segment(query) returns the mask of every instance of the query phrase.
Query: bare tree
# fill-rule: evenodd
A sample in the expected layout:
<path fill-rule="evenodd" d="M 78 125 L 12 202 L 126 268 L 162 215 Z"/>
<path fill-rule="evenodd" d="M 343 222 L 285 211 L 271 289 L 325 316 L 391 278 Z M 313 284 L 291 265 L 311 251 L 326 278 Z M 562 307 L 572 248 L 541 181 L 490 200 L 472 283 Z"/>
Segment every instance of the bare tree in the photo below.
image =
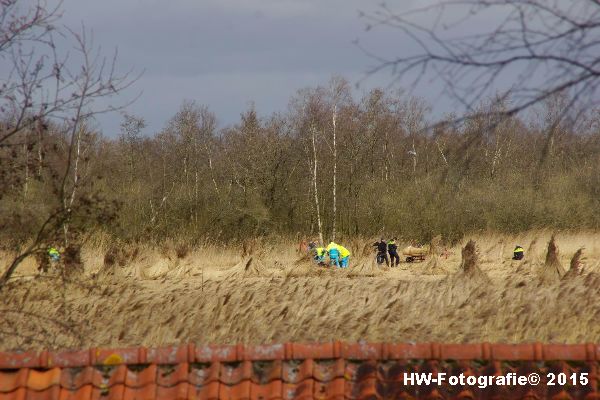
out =
<path fill-rule="evenodd" d="M 0 61 L 8 73 L 0 84 L 0 115 L 3 122 L 0 128 L 0 146 L 10 147 L 22 145 L 23 139 L 36 137 L 28 133 L 36 131 L 41 145 L 44 131 L 39 125 L 45 121 L 52 121 L 60 125 L 68 138 L 67 145 L 66 164 L 57 190 L 60 206 L 49 213 L 39 228 L 33 240 L 26 248 L 21 250 L 0 278 L 0 290 L 14 272 L 22 260 L 30 255 L 43 251 L 46 240 L 61 227 L 66 235 L 80 180 L 80 163 L 82 152 L 81 144 L 83 123 L 96 114 L 120 109 L 130 103 L 100 107 L 94 107 L 94 102 L 99 99 L 108 100 L 131 86 L 138 79 L 130 73 L 119 74 L 116 70 L 116 54 L 110 59 L 103 58 L 95 47 L 90 33 L 83 26 L 79 32 L 68 28 L 57 28 L 56 24 L 60 19 L 59 8 L 49 9 L 42 0 L 26 3 L 15 0 L 2 0 L 0 4 Z M 74 57 L 60 56 L 57 38 L 74 45 Z M 40 150 L 40 169 L 42 163 Z"/>
<path fill-rule="evenodd" d="M 331 106 L 332 108 L 331 114 L 332 124 L 332 146 L 333 164 L 332 187 L 332 240 L 335 240 L 336 236 L 337 205 L 337 161 L 338 157 L 337 132 L 337 125 L 339 109 L 342 104 L 346 102 L 349 96 L 349 84 L 345 79 L 336 77 L 331 80 L 330 85 Z"/>
<path fill-rule="evenodd" d="M 136 167 L 136 155 L 140 150 L 139 148 L 141 140 L 141 131 L 146 127 L 146 123 L 143 118 L 125 113 L 123 115 L 123 120 L 120 126 L 121 128 L 121 132 L 120 139 L 126 152 L 125 157 L 127 158 L 129 166 L 129 184 L 133 183 L 135 177 Z"/>
<path fill-rule="evenodd" d="M 421 84 L 431 85 L 432 79 L 443 82 L 443 92 L 462 105 L 467 116 L 477 112 L 477 105 L 486 98 L 493 97 L 500 88 L 506 88 L 500 96 L 511 101 L 507 107 L 494 111 L 502 116 L 514 115 L 561 92 L 568 92 L 570 100 L 560 112 L 564 116 L 576 102 L 590 106 L 596 106 L 600 73 L 600 2 L 593 0 L 437 0 L 434 4 L 407 12 L 399 13 L 385 5 L 374 12 L 363 15 L 369 23 L 368 28 L 383 26 L 396 28 L 407 41 L 402 54 L 390 56 L 373 55 L 378 61 L 371 74 L 389 68 L 397 80 L 415 87 Z"/>

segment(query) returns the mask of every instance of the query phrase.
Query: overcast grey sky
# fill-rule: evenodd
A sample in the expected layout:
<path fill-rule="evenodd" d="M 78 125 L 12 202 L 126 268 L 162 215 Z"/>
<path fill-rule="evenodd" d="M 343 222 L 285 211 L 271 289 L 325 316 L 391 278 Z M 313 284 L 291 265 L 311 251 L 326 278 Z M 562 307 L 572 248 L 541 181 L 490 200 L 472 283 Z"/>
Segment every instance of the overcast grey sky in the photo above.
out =
<path fill-rule="evenodd" d="M 440 117 L 446 112 L 464 113 L 469 106 L 497 93 L 516 88 L 523 92 L 545 83 L 544 71 L 532 74 L 526 60 L 522 66 L 509 66 L 493 77 L 468 69 L 444 75 L 444 65 L 428 68 L 420 75 L 421 69 L 412 70 L 398 83 L 390 68 L 367 77 L 365 73 L 381 63 L 366 54 L 360 47 L 389 61 L 401 56 L 410 58 L 424 54 L 417 41 L 401 29 L 387 26 L 365 31 L 368 20 L 358 17 L 361 11 L 371 15 L 381 9 L 381 0 L 46 0 L 49 6 L 62 3 L 62 23 L 76 30 L 83 24 L 87 31 L 93 31 L 94 43 L 109 58 L 117 48 L 119 54 L 118 65 L 121 70 L 145 71 L 138 82 L 121 97 L 121 103 L 142 94 L 126 112 L 145 118 L 148 126 L 144 133 L 153 134 L 161 130 L 187 99 L 206 106 L 216 114 L 220 127 L 237 123 L 252 102 L 261 117 L 286 110 L 290 99 L 299 89 L 324 85 L 334 76 L 343 76 L 352 83 L 362 82 L 355 94 L 359 97 L 374 87 L 384 87 L 394 82 L 396 88 L 408 89 L 417 75 L 422 77 L 412 94 L 422 98 L 432 107 L 432 117 Z M 432 27 L 443 40 L 463 40 L 465 36 L 493 33 L 514 8 L 510 6 L 488 7 L 465 22 L 465 17 L 473 14 L 466 5 L 429 9 L 427 5 L 440 4 L 440 0 L 391 0 L 386 4 L 396 15 L 425 8 L 426 12 L 409 14 L 410 23 Z M 122 117 L 119 113 L 97 115 L 100 129 L 108 136 L 117 135 Z M 446 48 L 423 36 L 429 52 L 431 44 L 439 46 L 443 55 Z M 553 0 L 568 10 L 569 0 Z M 478 84 L 486 90 L 484 94 L 473 89 Z M 61 54 L 69 43 L 59 43 Z M 72 60 L 71 68 L 78 68 L 77 60 Z M 444 86 L 444 78 L 453 81 Z"/>
<path fill-rule="evenodd" d="M 128 95 L 133 96 L 140 90 L 143 94 L 127 111 L 146 119 L 148 126 L 145 133 L 151 134 L 161 129 L 186 98 L 208 106 L 217 116 L 221 126 L 237 122 L 240 115 L 252 101 L 261 115 L 286 110 L 290 97 L 300 88 L 325 84 L 334 75 L 342 75 L 355 84 L 375 62 L 352 43 L 357 39 L 372 51 L 402 50 L 403 44 L 389 31 L 365 32 L 366 21 L 359 18 L 359 10 L 371 11 L 379 7 L 380 0 L 63 0 L 63 22 L 70 27 L 78 27 L 83 22 L 87 28 L 93 30 L 95 42 L 107 56 L 117 47 L 119 55 L 119 66 L 125 69 L 132 67 L 137 71 L 146 71 Z M 121 116 L 116 113 L 98 116 L 98 120 L 105 134 L 112 136 L 118 132 Z M 388 72 L 367 79 L 357 92 L 388 84 L 392 80 Z M 415 1 L 402 1 L 396 9 L 407 9 L 414 6 Z"/>

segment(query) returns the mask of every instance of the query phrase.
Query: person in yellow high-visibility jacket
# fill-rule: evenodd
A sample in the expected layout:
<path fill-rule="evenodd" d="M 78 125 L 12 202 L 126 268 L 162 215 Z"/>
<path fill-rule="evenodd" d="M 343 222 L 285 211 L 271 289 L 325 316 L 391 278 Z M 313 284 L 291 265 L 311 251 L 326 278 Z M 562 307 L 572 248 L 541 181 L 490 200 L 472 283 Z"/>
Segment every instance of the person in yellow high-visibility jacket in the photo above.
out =
<path fill-rule="evenodd" d="M 517 245 L 514 250 L 513 253 L 513 260 L 522 260 L 524 256 L 524 249 L 519 245 Z"/>
<path fill-rule="evenodd" d="M 346 248 L 338 244 L 338 248 L 340 252 L 341 262 L 341 266 L 342 268 L 346 268 L 350 265 L 349 264 L 350 251 Z"/>
<path fill-rule="evenodd" d="M 54 247 L 50 247 L 47 252 L 49 257 L 52 261 L 53 262 L 58 262 L 60 259 L 60 252 L 55 248 Z"/>
<path fill-rule="evenodd" d="M 315 253 L 314 260 L 320 265 L 324 265 L 325 263 L 325 261 L 326 251 L 324 247 L 317 247 L 314 249 Z"/>
<path fill-rule="evenodd" d="M 310 252 L 313 256 L 313 258 L 318 265 L 324 265 L 325 263 L 325 258 L 327 254 L 326 248 L 322 247 L 317 247 L 317 245 L 315 242 L 311 242 L 308 246 L 308 248 Z"/>
<path fill-rule="evenodd" d="M 327 247 L 326 249 L 330 256 L 330 260 L 332 254 L 339 254 L 339 263 L 340 267 L 344 268 L 348 267 L 349 263 L 349 257 L 351 254 L 349 250 L 343 246 L 339 245 L 332 241 Z M 335 260 L 331 260 L 334 265 L 338 265 L 338 261 L 337 256 Z"/>
<path fill-rule="evenodd" d="M 325 249 L 327 253 L 329 256 L 329 265 L 339 267 L 340 265 L 340 253 L 338 249 L 338 245 L 332 241 Z"/>

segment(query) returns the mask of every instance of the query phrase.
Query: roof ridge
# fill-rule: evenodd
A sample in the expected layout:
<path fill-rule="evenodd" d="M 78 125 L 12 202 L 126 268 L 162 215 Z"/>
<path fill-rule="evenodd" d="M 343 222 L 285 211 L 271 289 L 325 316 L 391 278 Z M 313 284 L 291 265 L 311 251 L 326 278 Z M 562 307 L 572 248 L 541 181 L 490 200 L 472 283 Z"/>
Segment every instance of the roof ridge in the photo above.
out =
<path fill-rule="evenodd" d="M 152 348 L 141 347 L 117 348 L 92 348 L 84 350 L 0 352 L 0 369 L 74 367 L 113 365 L 133 365 L 146 364 L 173 365 L 183 363 L 197 363 L 290 360 L 322 359 L 377 360 L 422 359 L 442 360 L 446 359 L 467 360 L 540 361 L 548 360 L 567 361 L 595 361 L 600 359 L 600 344 L 588 343 L 584 344 L 528 343 L 511 344 L 497 343 L 468 343 L 464 344 L 431 342 L 427 343 L 402 343 L 344 342 L 337 341 L 318 343 L 277 343 L 270 345 L 198 345 L 191 343 L 178 346 L 168 346 Z"/>
<path fill-rule="evenodd" d="M 196 398 L 241 400 L 311 398 L 329 400 L 348 398 L 455 398 L 458 393 L 447 385 L 426 384 L 422 389 L 407 381 L 406 372 L 425 374 L 436 371 L 451 375 L 463 374 L 470 377 L 529 373 L 544 374 L 550 371 L 568 371 L 575 374 L 589 374 L 589 381 L 554 389 L 544 385 L 523 387 L 518 396 L 529 395 L 538 399 L 555 398 L 598 398 L 598 375 L 599 361 L 580 361 L 581 357 L 596 356 L 598 348 L 585 345 L 532 345 L 495 348 L 491 345 L 420 344 L 416 348 L 422 353 L 410 353 L 429 355 L 429 359 L 393 358 L 409 354 L 399 350 L 415 349 L 414 345 L 370 345 L 367 354 L 357 354 L 359 347 L 339 343 L 325 347 L 330 350 L 337 348 L 339 356 L 334 358 L 272 360 L 266 363 L 262 360 L 222 361 L 170 364 L 127 364 L 72 367 L 0 369 L 0 399 L 15 400 L 28 398 L 49 399 L 144 398 L 150 399 Z M 460 395 L 466 398 L 484 398 L 488 390 L 470 385 L 460 387 Z M 511 359 L 526 355 L 528 361 L 514 363 L 493 359 L 495 350 Z M 493 390 L 502 398 L 513 398 L 511 391 L 516 388 L 500 387 Z M 461 350 L 469 360 L 442 359 L 448 355 L 459 354 Z M 575 361 L 546 361 L 545 358 L 568 356 Z M 373 359 L 372 349 L 381 349 L 381 359 Z M 245 358 L 249 357 L 244 348 L 234 354 Z M 473 357 L 483 355 L 488 358 L 484 361 Z M 120 355 L 116 354 L 110 361 L 119 360 Z M 352 359 L 358 356 L 364 356 L 362 360 Z M 539 357 L 541 361 L 529 360 Z"/>

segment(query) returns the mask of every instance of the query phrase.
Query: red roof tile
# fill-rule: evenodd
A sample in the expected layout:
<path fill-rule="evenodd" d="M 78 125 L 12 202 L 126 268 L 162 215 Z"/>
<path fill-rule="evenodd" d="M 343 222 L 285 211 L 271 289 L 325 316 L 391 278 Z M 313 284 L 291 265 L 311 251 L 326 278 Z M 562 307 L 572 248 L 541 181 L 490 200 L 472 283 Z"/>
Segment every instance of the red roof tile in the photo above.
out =
<path fill-rule="evenodd" d="M 31 399 L 258 399 L 264 400 L 285 399 L 450 399 L 525 398 L 546 399 L 600 399 L 598 390 L 600 346 L 595 344 L 568 345 L 556 344 L 429 344 L 347 343 L 334 342 L 318 344 L 301 344 L 291 343 L 259 346 L 189 345 L 158 348 L 94 349 L 80 351 L 0 353 L 0 400 Z M 411 386 L 404 382 L 404 372 L 444 372 L 449 375 L 486 376 L 514 373 L 525 375 L 534 372 L 544 376 L 549 373 L 589 373 L 588 385 L 499 387 L 479 388 L 475 386 Z"/>
<path fill-rule="evenodd" d="M 60 396 L 60 400 L 69 400 L 88 399 L 92 399 L 92 398 L 96 399 L 100 398 L 100 394 L 98 390 L 94 394 L 94 387 L 89 384 L 82 386 L 76 390 L 71 390 L 64 388 L 61 389 Z"/>
<path fill-rule="evenodd" d="M 26 387 L 20 387 L 16 389 L 16 390 L 8 392 L 0 392 L 0 400 L 25 400 L 26 398 L 27 391 Z"/>
<path fill-rule="evenodd" d="M 250 389 L 250 398 L 253 400 L 269 400 L 282 399 L 282 380 L 275 380 L 277 381 L 272 381 L 266 384 L 258 384 L 253 382 Z"/>
<path fill-rule="evenodd" d="M 60 386 L 56 385 L 43 389 L 45 390 L 38 391 L 28 388 L 27 393 L 26 400 L 60 400 L 60 393 L 61 389 Z"/>
<path fill-rule="evenodd" d="M 199 387 L 197 386 L 191 386 L 190 388 L 189 397 L 193 399 L 204 400 L 210 400 L 219 399 L 219 395 L 220 383 L 217 381 L 213 381 L 204 386 Z"/>
<path fill-rule="evenodd" d="M 9 353 L 0 352 L 0 369 L 7 369 L 27 367 L 36 367 L 40 366 L 40 358 L 38 353 L 31 351 L 27 352 Z"/>
<path fill-rule="evenodd" d="M 13 391 L 20 387 L 27 387 L 27 378 L 29 370 L 26 368 L 16 370 L 10 370 L 4 371 L 0 370 L 0 394 Z"/>
<path fill-rule="evenodd" d="M 104 379 L 100 370 L 92 366 L 88 366 L 83 368 L 66 368 L 62 370 L 60 383 L 62 387 L 71 390 L 76 390 L 88 384 L 90 384 L 96 387 L 101 387 Z"/>
<path fill-rule="evenodd" d="M 159 365 L 156 378 L 156 382 L 159 386 L 166 387 L 170 387 L 178 385 L 181 383 L 188 383 L 189 379 L 190 371 L 190 365 L 187 363 L 182 363 L 178 364 Z"/>
<path fill-rule="evenodd" d="M 39 371 L 35 369 L 30 369 L 27 380 L 27 387 L 35 391 L 42 391 L 52 386 L 56 386 L 60 385 L 61 369 L 59 368 L 54 368 L 47 370 Z"/>
<path fill-rule="evenodd" d="M 189 398 L 190 384 L 186 382 L 181 382 L 174 386 L 165 387 L 160 385 L 157 386 L 156 399 L 162 399 L 185 400 Z"/>
<path fill-rule="evenodd" d="M 314 363 L 314 359 L 307 359 L 303 360 L 293 360 L 289 362 L 284 363 L 282 367 L 282 378 L 285 382 L 294 383 L 300 383 L 313 376 Z"/>

